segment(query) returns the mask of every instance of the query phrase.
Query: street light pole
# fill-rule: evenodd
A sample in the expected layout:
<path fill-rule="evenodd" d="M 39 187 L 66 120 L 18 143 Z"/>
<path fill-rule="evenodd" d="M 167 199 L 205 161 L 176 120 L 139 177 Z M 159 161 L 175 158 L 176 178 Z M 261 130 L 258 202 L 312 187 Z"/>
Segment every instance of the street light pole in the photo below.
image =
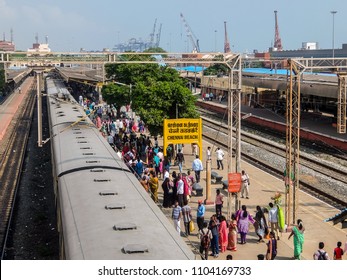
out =
<path fill-rule="evenodd" d="M 332 37 L 332 52 L 333 64 L 334 66 L 334 56 L 335 58 L 334 49 L 334 20 L 335 14 L 338 12 L 336 11 L 331 11 L 331 13 L 333 16 L 333 22 Z"/>
<path fill-rule="evenodd" d="M 130 95 L 130 107 L 132 104 L 132 84 L 129 85 L 130 89 L 129 91 Z"/>
<path fill-rule="evenodd" d="M 113 81 L 114 84 L 120 85 L 124 86 L 129 87 L 129 100 L 131 106 L 132 103 L 132 84 L 127 84 L 119 82 Z"/>
<path fill-rule="evenodd" d="M 133 113 L 131 105 L 132 107 L 132 84 L 127 84 L 119 82 L 113 81 L 114 84 L 115 82 L 115 84 L 124 86 L 129 87 L 129 103 L 131 111 L 132 117 L 133 119 Z"/>

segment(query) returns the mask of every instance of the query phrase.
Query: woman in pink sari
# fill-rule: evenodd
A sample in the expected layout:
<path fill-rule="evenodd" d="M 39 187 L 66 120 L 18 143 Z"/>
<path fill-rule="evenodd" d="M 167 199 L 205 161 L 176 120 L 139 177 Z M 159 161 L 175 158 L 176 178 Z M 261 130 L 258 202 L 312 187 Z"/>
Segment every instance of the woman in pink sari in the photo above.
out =
<path fill-rule="evenodd" d="M 227 248 L 228 250 L 237 251 L 237 226 L 236 215 L 234 214 L 232 214 L 231 219 L 228 226 L 229 231 L 228 238 L 228 246 Z"/>
<path fill-rule="evenodd" d="M 222 253 L 225 252 L 228 244 L 228 230 L 226 220 L 227 219 L 223 216 L 220 217 L 219 234 L 219 240 L 220 250 Z"/>
<path fill-rule="evenodd" d="M 96 125 L 99 130 L 102 126 L 102 121 L 100 117 L 98 115 L 96 118 Z"/>

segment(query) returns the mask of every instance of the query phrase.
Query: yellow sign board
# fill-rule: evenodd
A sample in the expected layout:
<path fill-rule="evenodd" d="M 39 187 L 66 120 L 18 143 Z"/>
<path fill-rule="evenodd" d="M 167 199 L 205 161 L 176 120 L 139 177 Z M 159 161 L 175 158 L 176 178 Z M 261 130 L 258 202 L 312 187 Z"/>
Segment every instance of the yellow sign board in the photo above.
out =
<path fill-rule="evenodd" d="M 164 154 L 166 154 L 166 147 L 170 144 L 184 144 L 189 143 L 193 144 L 194 143 L 198 144 L 199 148 L 199 156 L 202 161 L 202 119 L 165 119 L 164 122 L 163 140 L 164 148 Z"/>

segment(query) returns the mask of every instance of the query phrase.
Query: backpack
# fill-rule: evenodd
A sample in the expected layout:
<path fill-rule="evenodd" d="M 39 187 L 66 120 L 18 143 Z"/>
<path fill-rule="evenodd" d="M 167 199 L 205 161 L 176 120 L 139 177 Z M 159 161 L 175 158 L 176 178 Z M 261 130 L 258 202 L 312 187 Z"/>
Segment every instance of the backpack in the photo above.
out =
<path fill-rule="evenodd" d="M 204 234 L 202 238 L 201 244 L 204 249 L 208 249 L 210 244 L 209 230 L 208 229 L 207 233 Z"/>
<path fill-rule="evenodd" d="M 318 260 L 326 260 L 326 253 L 324 250 L 323 252 L 319 250 L 318 249 L 319 257 L 318 255 Z"/>

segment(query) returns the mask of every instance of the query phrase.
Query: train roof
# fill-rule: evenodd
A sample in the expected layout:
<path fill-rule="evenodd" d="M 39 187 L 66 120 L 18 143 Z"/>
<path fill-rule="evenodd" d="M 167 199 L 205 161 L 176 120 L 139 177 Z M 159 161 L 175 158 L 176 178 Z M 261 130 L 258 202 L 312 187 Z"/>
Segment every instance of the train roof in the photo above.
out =
<path fill-rule="evenodd" d="M 110 169 L 91 169 L 68 174 L 59 178 L 61 208 L 64 221 L 64 235 L 65 253 L 67 259 L 120 259 L 125 260 L 138 259 L 194 259 L 194 255 L 162 212 L 152 200 L 149 195 L 143 188 L 133 174 L 126 171 L 118 171 Z"/>
<path fill-rule="evenodd" d="M 51 84 L 48 103 L 49 105 L 52 147 L 54 161 L 55 179 L 58 183 L 57 194 L 58 207 L 62 224 L 61 232 L 63 233 L 64 253 L 66 259 L 86 260 L 113 259 L 124 260 L 139 259 L 195 259 L 194 254 L 185 243 L 160 209 L 153 201 L 136 178 L 98 130 L 87 117 L 81 121 L 85 114 L 79 105 L 70 100 L 71 97 L 57 98 L 57 90 Z"/>

